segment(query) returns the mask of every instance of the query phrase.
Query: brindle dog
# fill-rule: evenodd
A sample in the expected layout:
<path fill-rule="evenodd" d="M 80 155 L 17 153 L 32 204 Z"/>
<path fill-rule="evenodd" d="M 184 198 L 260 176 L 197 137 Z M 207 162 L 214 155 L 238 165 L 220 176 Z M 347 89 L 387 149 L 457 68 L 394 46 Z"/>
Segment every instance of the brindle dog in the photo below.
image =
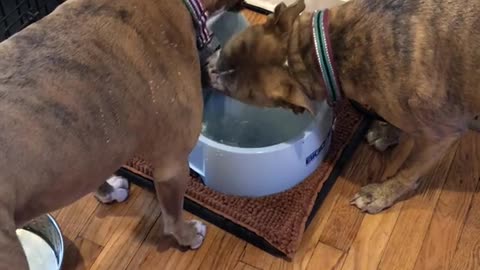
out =
<path fill-rule="evenodd" d="M 183 1 L 135 0 L 68 0 L 45 18 L 23 30 L 0 44 L 0 144 L 1 148 L 0 167 L 0 269 L 27 269 L 26 259 L 16 235 L 16 228 L 33 218 L 71 203 L 99 187 L 106 178 L 136 153 L 153 161 L 156 191 L 161 206 L 165 232 L 174 236 L 180 245 L 198 249 L 204 238 L 206 226 L 197 221 L 185 221 L 182 216 L 183 197 L 188 177 L 188 156 L 200 134 L 203 105 L 199 58 L 196 45 L 196 35 L 190 14 Z M 230 7 L 241 0 L 203 0 L 204 7 L 210 13 Z"/>
<path fill-rule="evenodd" d="M 476 46 L 480 41 L 480 1 L 472 0 L 459 2 L 431 0 L 353 0 L 330 9 L 330 26 L 329 36 L 332 46 L 334 59 L 344 95 L 349 99 L 366 105 L 389 123 L 374 123 L 367 135 L 367 140 L 381 150 L 398 143 L 400 138 L 406 138 L 413 144 L 414 148 L 396 173 L 381 183 L 374 183 L 361 188 L 352 200 L 352 204 L 369 213 L 377 213 L 393 204 L 418 186 L 418 180 L 440 160 L 451 146 L 469 129 L 480 110 L 480 96 L 477 91 L 480 84 L 480 52 Z M 301 0 L 288 7 L 283 4 L 278 5 L 274 13 L 265 24 L 252 26 L 235 36 L 226 44 L 221 52 L 210 59 L 210 76 L 213 86 L 229 95 L 242 101 L 260 106 L 283 106 L 298 111 L 307 110 L 314 113 L 312 101 L 323 101 L 326 97 L 325 90 L 319 80 L 320 76 L 314 53 L 314 44 L 312 36 L 312 13 L 304 12 L 305 2 Z"/>

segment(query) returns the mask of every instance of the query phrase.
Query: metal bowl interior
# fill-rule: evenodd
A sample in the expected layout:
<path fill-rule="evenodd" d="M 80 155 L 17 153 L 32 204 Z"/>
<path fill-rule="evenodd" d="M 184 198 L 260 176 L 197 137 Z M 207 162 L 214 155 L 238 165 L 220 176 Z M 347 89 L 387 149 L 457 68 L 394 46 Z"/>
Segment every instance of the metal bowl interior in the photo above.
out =
<path fill-rule="evenodd" d="M 51 247 L 55 253 L 57 259 L 58 265 L 58 269 L 60 269 L 62 265 L 64 254 L 64 243 L 62 233 L 59 226 L 55 220 L 51 215 L 47 214 L 38 217 L 34 219 L 29 222 L 22 228 L 36 234 L 44 239 Z"/>

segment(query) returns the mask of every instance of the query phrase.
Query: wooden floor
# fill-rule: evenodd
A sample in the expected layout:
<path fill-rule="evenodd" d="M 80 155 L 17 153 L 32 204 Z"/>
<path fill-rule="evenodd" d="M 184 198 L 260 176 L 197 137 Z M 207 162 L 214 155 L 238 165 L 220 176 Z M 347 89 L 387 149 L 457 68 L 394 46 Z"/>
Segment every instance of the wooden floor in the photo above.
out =
<path fill-rule="evenodd" d="M 415 196 L 380 214 L 367 216 L 349 204 L 350 197 L 364 184 L 380 180 L 383 174 L 391 168 L 386 154 L 379 154 L 366 145 L 360 146 L 330 192 L 305 235 L 300 249 L 291 263 L 271 256 L 210 224 L 205 242 L 198 251 L 181 251 L 172 247 L 172 240 L 160 236 L 161 226 L 160 213 L 153 194 L 134 186 L 130 198 L 126 203 L 115 205 L 101 205 L 90 195 L 71 206 L 54 213 L 62 228 L 67 241 L 64 269 L 204 269 L 208 270 L 301 269 L 327 270 L 332 269 L 407 269 L 421 270 L 426 269 L 480 269 L 480 195 L 477 191 L 480 177 L 480 135 L 471 133 L 467 135 L 461 142 L 455 145 L 439 166 L 423 179 L 423 183 Z"/>

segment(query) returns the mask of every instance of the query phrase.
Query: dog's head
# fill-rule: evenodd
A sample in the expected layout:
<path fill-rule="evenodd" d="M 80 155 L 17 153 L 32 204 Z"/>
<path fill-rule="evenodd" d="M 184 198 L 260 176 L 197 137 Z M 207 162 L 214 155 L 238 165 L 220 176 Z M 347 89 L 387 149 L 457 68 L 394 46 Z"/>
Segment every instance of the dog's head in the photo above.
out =
<path fill-rule="evenodd" d="M 301 84 L 290 74 L 288 67 L 288 38 L 295 20 L 305 8 L 304 0 L 299 0 L 288 7 L 283 3 L 278 5 L 264 24 L 251 26 L 233 37 L 225 46 L 208 60 L 210 82 L 213 87 L 223 92 L 227 95 L 246 103 L 263 107 L 286 107 L 297 113 L 307 110 L 313 114 L 315 110 L 312 101 L 306 96 Z"/>

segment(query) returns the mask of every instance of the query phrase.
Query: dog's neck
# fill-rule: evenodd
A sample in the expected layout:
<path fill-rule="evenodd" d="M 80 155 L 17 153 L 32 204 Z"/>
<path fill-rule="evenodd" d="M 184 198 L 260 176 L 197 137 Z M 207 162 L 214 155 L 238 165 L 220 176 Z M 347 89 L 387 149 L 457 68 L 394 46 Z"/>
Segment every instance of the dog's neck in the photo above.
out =
<path fill-rule="evenodd" d="M 207 58 L 212 54 L 220 47 L 220 43 L 218 41 L 214 36 L 207 26 L 207 22 L 209 13 L 208 9 L 206 9 L 210 7 L 204 5 L 204 0 L 184 0 L 184 2 L 191 15 L 193 23 L 195 27 L 197 39 L 197 47 L 199 51 L 200 60 L 202 65 L 205 63 Z M 206 5 L 207 4 L 211 5 L 211 1 L 206 1 Z"/>
<path fill-rule="evenodd" d="M 315 39 L 312 33 L 313 25 L 312 25 L 314 13 L 308 12 L 303 12 L 296 20 L 289 37 L 288 62 L 290 71 L 302 85 L 307 96 L 313 100 L 322 101 L 330 98 L 331 93 L 328 93 L 325 84 L 323 72 L 319 65 Z M 350 98 L 354 96 L 350 71 L 353 65 L 357 65 L 359 60 L 354 57 L 355 51 L 351 49 L 351 42 L 355 37 L 357 12 L 353 2 L 351 2 L 329 9 L 328 28 L 327 36 L 328 35 L 331 57 L 331 61 L 335 64 L 333 68 L 337 75 L 336 79 L 339 86 L 342 96 Z M 355 81 L 362 78 L 354 78 Z"/>

